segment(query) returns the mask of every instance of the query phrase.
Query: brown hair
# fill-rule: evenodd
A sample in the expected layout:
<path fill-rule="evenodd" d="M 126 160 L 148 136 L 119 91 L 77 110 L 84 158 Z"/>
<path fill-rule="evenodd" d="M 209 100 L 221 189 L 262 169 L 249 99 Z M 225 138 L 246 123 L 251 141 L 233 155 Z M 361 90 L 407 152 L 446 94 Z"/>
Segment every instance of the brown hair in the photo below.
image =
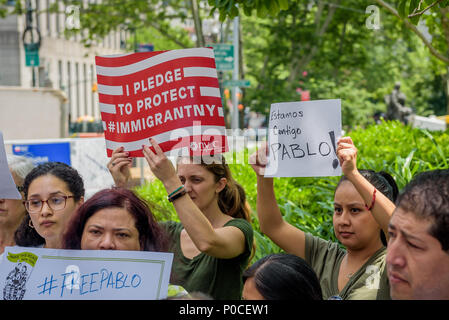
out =
<path fill-rule="evenodd" d="M 227 182 L 226 185 L 218 195 L 218 204 L 221 211 L 226 214 L 234 218 L 239 218 L 244 219 L 250 223 L 251 223 L 251 208 L 246 199 L 246 194 L 244 189 L 232 176 L 231 170 L 226 162 L 224 157 L 220 156 L 218 161 L 215 156 L 213 161 L 210 163 L 206 163 L 197 157 L 190 157 L 192 163 L 201 165 L 203 167 L 214 175 L 215 182 L 219 182 L 221 178 L 226 178 Z M 253 245 L 251 255 L 248 261 L 251 261 L 255 253 L 256 245 L 253 240 Z"/>

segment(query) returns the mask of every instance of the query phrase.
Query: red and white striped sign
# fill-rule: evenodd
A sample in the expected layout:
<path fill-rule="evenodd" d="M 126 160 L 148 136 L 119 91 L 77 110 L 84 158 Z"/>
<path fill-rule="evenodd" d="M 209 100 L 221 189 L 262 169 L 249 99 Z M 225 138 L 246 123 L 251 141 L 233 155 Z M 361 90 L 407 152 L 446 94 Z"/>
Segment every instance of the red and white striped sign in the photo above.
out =
<path fill-rule="evenodd" d="M 194 48 L 188 49 L 153 52 L 144 52 L 111 56 L 96 56 L 96 66 L 100 109 L 106 141 L 107 155 L 111 156 L 113 150 L 120 146 L 124 146 L 125 150 L 129 152 L 131 157 L 142 157 L 142 145 L 150 145 L 148 138 L 153 137 L 159 144 L 165 153 L 175 154 L 167 151 L 188 151 L 190 155 L 211 155 L 228 151 L 226 137 L 224 117 L 214 56 L 213 48 Z"/>

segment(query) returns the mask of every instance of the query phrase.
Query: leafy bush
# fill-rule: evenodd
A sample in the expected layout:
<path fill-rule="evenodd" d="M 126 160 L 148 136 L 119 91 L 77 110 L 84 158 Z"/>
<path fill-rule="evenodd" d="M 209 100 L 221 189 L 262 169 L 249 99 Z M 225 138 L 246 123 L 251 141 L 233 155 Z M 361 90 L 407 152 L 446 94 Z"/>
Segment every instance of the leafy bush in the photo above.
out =
<path fill-rule="evenodd" d="M 348 133 L 358 149 L 358 167 L 364 169 L 382 170 L 392 174 L 401 190 L 418 172 L 436 169 L 449 169 L 449 130 L 442 132 L 429 132 L 425 130 L 415 129 L 398 122 L 387 121 L 379 125 L 372 125 L 364 129 L 357 129 Z M 332 223 L 333 205 L 333 196 L 339 177 L 326 177 L 322 178 L 274 178 L 274 186 L 279 206 L 285 220 L 289 223 L 305 231 L 322 238 L 337 241 L 335 237 Z M 257 189 L 255 174 L 249 164 L 231 164 L 230 168 L 235 179 L 246 189 L 247 199 L 252 209 L 252 223 L 255 233 L 257 248 L 253 261 L 258 259 L 267 254 L 282 251 L 271 240 L 260 232 L 259 224 L 256 211 Z M 160 181 L 156 180 L 143 186 L 136 188 L 137 193 L 148 201 L 156 203 L 155 214 L 159 220 L 179 220 L 173 206 L 166 200 L 167 194 L 165 189 Z M 249 152 L 245 149 L 243 158 L 248 159 Z M 239 159 L 243 157 L 233 155 Z"/>

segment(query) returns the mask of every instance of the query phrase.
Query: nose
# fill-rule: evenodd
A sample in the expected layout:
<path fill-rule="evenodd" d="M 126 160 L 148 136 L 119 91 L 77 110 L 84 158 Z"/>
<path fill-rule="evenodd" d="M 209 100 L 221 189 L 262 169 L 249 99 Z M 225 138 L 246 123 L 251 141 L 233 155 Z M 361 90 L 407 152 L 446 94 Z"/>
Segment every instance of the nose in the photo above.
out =
<path fill-rule="evenodd" d="M 387 265 L 392 266 L 398 268 L 403 268 L 406 264 L 406 260 L 404 256 L 403 248 L 401 248 L 400 240 L 396 239 L 391 239 L 388 243 L 387 250 L 386 261 Z"/>
<path fill-rule="evenodd" d="M 187 193 L 190 193 L 192 190 L 190 182 L 186 181 L 184 183 L 184 188 Z"/>
<path fill-rule="evenodd" d="M 52 209 L 49 207 L 48 202 L 43 202 L 42 205 L 41 211 L 41 215 L 44 217 L 52 215 L 53 213 Z"/>
<path fill-rule="evenodd" d="M 350 215 L 348 211 L 344 209 L 342 213 L 339 218 L 340 225 L 341 224 L 345 225 L 349 225 L 351 224 L 350 221 Z"/>
<path fill-rule="evenodd" d="M 116 248 L 114 238 L 111 234 L 107 233 L 104 233 L 102 237 L 99 244 L 99 249 L 102 250 L 115 250 Z"/>

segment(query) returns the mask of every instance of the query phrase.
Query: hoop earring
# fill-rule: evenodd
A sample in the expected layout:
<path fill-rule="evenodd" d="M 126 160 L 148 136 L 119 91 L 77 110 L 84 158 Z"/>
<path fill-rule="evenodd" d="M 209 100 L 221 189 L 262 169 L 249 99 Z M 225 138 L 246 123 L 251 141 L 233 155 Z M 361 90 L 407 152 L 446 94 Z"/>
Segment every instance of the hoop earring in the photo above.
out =
<path fill-rule="evenodd" d="M 34 227 L 32 223 L 31 219 L 30 219 L 28 224 L 30 228 L 34 229 Z"/>

